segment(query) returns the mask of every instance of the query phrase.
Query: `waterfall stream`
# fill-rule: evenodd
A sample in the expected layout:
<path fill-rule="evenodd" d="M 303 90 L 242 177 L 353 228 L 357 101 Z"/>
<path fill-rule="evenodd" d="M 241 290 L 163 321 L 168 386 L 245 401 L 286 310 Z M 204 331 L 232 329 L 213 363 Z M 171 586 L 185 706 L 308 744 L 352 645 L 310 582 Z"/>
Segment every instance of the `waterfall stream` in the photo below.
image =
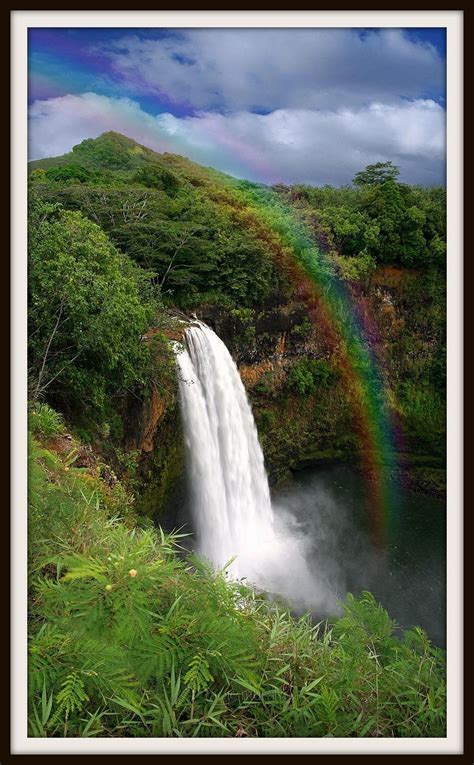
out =
<path fill-rule="evenodd" d="M 275 544 L 274 520 L 263 456 L 249 403 L 236 366 L 225 345 L 211 329 L 201 323 L 188 329 L 185 336 L 186 349 L 178 355 L 178 363 L 181 371 L 180 382 L 194 515 L 199 542 L 199 551 L 217 566 L 223 566 L 234 555 L 239 556 L 231 568 L 234 576 L 246 575 L 241 557 L 248 557 L 248 550 L 256 543 L 260 545 Z"/>
<path fill-rule="evenodd" d="M 180 390 L 194 523 L 197 537 L 197 550 L 217 567 L 223 567 L 236 556 L 228 571 L 233 578 L 246 578 L 249 582 L 301 602 L 302 591 L 308 589 L 309 573 L 301 549 L 301 539 L 273 513 L 263 455 L 249 402 L 237 368 L 226 346 L 212 330 L 200 321 L 186 330 L 183 348 L 177 352 Z"/>

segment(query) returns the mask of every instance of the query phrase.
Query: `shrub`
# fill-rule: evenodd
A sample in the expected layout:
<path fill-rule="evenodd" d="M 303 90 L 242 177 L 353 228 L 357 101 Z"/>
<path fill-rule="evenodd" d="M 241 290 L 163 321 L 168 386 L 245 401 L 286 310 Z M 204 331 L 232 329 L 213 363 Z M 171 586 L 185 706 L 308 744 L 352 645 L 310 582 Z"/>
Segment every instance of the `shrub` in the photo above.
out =
<path fill-rule="evenodd" d="M 303 358 L 295 362 L 292 366 L 288 374 L 286 384 L 288 390 L 302 396 L 310 395 L 319 387 L 327 387 L 334 379 L 335 373 L 331 366 L 324 360 Z"/>
<path fill-rule="evenodd" d="M 54 167 L 47 170 L 45 174 L 48 179 L 55 182 L 74 183 L 86 183 L 92 179 L 92 173 L 79 165 L 70 164 L 60 167 Z"/>
<path fill-rule="evenodd" d="M 258 381 L 253 388 L 253 392 L 259 395 L 270 397 L 274 397 L 276 392 L 276 388 L 277 376 L 274 370 L 268 370 L 263 373 Z"/>
<path fill-rule="evenodd" d="M 176 175 L 165 168 L 150 166 L 144 166 L 135 173 L 132 180 L 149 188 L 153 188 L 165 191 L 170 196 L 174 196 L 177 192 L 179 188 L 179 181 Z"/>
<path fill-rule="evenodd" d="M 304 339 L 310 335 L 312 330 L 313 326 L 309 318 L 305 316 L 300 324 L 295 325 L 292 330 L 292 334 L 298 338 Z"/>
<path fill-rule="evenodd" d="M 430 453 L 444 455 L 445 449 L 446 419 L 446 404 L 444 395 L 428 384 L 405 382 L 400 387 L 400 402 L 402 413 L 405 419 L 405 427 L 413 448 Z"/>
<path fill-rule="evenodd" d="M 31 409 L 29 415 L 29 425 L 31 432 L 35 435 L 41 436 L 44 438 L 52 438 L 62 434 L 65 430 L 65 424 L 62 415 L 45 403 L 36 403 Z"/>

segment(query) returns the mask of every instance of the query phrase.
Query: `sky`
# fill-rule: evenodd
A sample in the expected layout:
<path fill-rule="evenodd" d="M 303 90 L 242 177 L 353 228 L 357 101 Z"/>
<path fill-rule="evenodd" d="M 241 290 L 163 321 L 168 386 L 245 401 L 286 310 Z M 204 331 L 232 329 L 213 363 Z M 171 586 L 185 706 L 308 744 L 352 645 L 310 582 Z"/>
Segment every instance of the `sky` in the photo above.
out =
<path fill-rule="evenodd" d="M 118 131 L 153 149 L 176 153 L 236 176 L 265 183 L 349 184 L 357 171 L 374 162 L 390 160 L 401 168 L 400 180 L 425 185 L 445 182 L 446 54 L 445 29 L 364 29 L 358 28 L 246 29 L 34 28 L 29 30 L 29 159 L 61 155 L 86 138 L 93 138 L 108 130 Z"/>

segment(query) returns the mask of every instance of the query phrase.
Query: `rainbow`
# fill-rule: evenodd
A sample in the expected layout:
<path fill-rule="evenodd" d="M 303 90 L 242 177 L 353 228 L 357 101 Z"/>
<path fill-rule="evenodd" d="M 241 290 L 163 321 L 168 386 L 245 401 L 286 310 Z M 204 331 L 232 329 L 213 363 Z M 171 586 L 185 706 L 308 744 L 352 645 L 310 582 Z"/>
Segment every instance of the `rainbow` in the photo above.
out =
<path fill-rule="evenodd" d="M 396 430 L 390 411 L 380 352 L 373 350 L 369 338 L 374 336 L 374 328 L 368 326 L 367 319 L 354 303 L 347 287 L 337 276 L 329 260 L 317 246 L 297 211 L 284 204 L 270 188 L 226 178 L 217 189 L 213 187 L 208 190 L 219 202 L 230 206 L 241 224 L 251 227 L 265 243 L 267 251 L 297 290 L 297 294 L 306 303 L 310 319 L 324 335 L 333 350 L 346 392 L 351 402 L 360 449 L 360 459 L 365 472 L 374 541 L 380 547 L 384 547 L 396 533 L 399 517 L 397 485 L 393 479 L 396 466 L 395 454 Z"/>

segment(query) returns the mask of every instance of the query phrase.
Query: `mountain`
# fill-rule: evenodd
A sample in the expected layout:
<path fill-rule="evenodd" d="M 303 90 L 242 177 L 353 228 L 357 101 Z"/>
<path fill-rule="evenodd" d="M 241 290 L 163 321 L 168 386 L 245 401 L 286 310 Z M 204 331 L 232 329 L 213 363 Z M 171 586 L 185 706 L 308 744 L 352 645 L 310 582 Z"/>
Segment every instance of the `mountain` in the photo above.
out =
<path fill-rule="evenodd" d="M 95 139 L 86 139 L 76 146 L 69 152 L 61 156 L 34 160 L 28 163 L 30 172 L 37 169 L 63 168 L 67 166 L 79 166 L 91 172 L 93 178 L 96 171 L 135 172 L 143 168 L 149 168 L 181 174 L 189 178 L 201 178 L 207 175 L 211 178 L 227 178 L 225 174 L 212 168 L 206 168 L 182 156 L 166 152 L 160 153 L 140 144 L 126 136 L 113 131 L 107 131 Z"/>

